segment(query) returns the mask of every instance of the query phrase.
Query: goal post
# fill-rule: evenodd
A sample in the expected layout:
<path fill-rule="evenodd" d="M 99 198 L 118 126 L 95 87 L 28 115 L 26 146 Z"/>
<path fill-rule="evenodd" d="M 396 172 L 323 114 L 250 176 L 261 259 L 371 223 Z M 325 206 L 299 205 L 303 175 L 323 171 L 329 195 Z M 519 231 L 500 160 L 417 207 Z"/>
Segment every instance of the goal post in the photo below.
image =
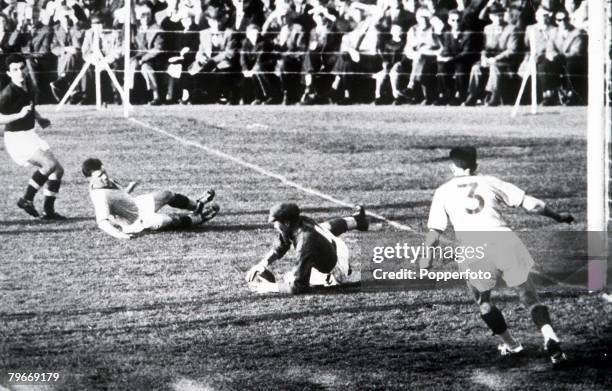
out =
<path fill-rule="evenodd" d="M 608 197 L 607 190 L 608 184 L 607 167 L 609 160 L 607 150 L 608 134 L 606 111 L 606 85 L 609 81 L 606 77 L 606 59 L 609 55 L 609 49 L 607 45 L 607 15 L 608 1 L 597 0 L 588 2 L 588 96 L 587 119 L 587 213 L 588 249 L 588 290 L 593 291 L 602 290 L 606 284 L 607 261 Z"/>
<path fill-rule="evenodd" d="M 124 84 L 123 87 L 124 91 L 123 104 L 123 118 L 129 118 L 130 103 L 129 99 L 130 95 L 129 81 L 128 78 L 130 66 L 131 38 L 131 12 L 132 14 L 131 5 L 131 0 L 125 0 L 124 11 L 124 40 L 123 44 L 124 48 L 124 76 L 123 80 Z"/>

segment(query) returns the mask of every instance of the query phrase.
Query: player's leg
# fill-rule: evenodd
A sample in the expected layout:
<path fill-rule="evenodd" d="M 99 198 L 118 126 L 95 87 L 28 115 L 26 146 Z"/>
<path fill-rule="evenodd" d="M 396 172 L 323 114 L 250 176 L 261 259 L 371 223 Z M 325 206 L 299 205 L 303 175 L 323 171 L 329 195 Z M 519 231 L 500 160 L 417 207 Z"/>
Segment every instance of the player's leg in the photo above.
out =
<path fill-rule="evenodd" d="M 540 303 L 534 284 L 530 277 L 524 283 L 516 287 L 521 303 L 530 310 L 532 319 L 542 334 L 544 339 L 544 346 L 554 366 L 560 365 L 566 360 L 566 356 L 562 351 L 560 345 L 560 341 L 553 328 L 551 322 L 549 311 L 547 306 Z"/>
<path fill-rule="evenodd" d="M 293 293 L 291 294 L 306 292 L 310 286 L 311 276 L 314 264 L 302 260 L 297 266 L 283 276 L 282 280 L 279 285 L 279 291 L 282 293 Z"/>
<path fill-rule="evenodd" d="M 52 220 L 63 220 L 66 218 L 55 211 L 55 203 L 61 184 L 64 172 L 64 169 L 57 159 L 51 151 L 46 151 L 49 158 L 54 161 L 53 170 L 49 175 L 46 183 L 46 187 L 43 192 L 45 197 L 43 206 L 44 212 L 42 218 Z"/>
<path fill-rule="evenodd" d="M 352 216 L 348 217 L 335 219 L 327 221 L 320 225 L 336 236 L 339 236 L 347 231 L 356 229 L 362 231 L 367 231 L 369 227 L 369 223 L 365 213 L 364 207 L 360 205 L 355 207 L 355 212 Z"/>
<path fill-rule="evenodd" d="M 509 331 L 502 312 L 495 306 L 491 300 L 491 292 L 490 290 L 482 292 L 475 288 L 475 287 L 468 283 L 468 286 L 471 290 L 477 304 L 478 304 L 481 317 L 490 330 L 501 339 L 503 343 L 498 348 L 503 356 L 504 355 L 513 354 L 521 352 L 523 348 L 520 343 L 515 340 Z"/>
<path fill-rule="evenodd" d="M 169 217 L 164 225 L 164 228 L 179 229 L 183 229 L 193 227 L 200 225 L 206 221 L 208 221 L 203 214 L 196 213 L 192 213 L 188 214 L 179 214 L 163 215 Z"/>
<path fill-rule="evenodd" d="M 328 285 L 333 285 L 340 284 L 348 282 L 350 276 L 352 272 L 349 260 L 349 250 L 346 244 L 339 237 L 334 239 L 336 246 L 336 256 L 337 260 L 334 269 L 329 273 L 328 280 Z"/>
<path fill-rule="evenodd" d="M 176 230 L 184 229 L 198 226 L 210 220 L 215 217 L 219 210 L 219 206 L 215 204 L 207 205 L 203 213 L 178 213 L 174 214 L 152 213 L 141 216 L 138 232 L 145 230 L 161 230 L 165 229 Z"/>
<path fill-rule="evenodd" d="M 153 212 L 156 212 L 164 206 L 167 205 L 174 208 L 191 211 L 198 213 L 202 213 L 204 211 L 206 204 L 210 203 L 214 199 L 215 191 L 209 188 L 201 197 L 196 200 L 190 198 L 182 194 L 167 190 L 151 193 L 153 204 Z"/>
<path fill-rule="evenodd" d="M 23 196 L 18 202 L 18 206 L 29 214 L 35 217 L 40 217 L 33 204 L 33 201 L 35 196 L 48 180 L 49 176 L 54 172 L 57 166 L 57 161 L 48 150 L 38 149 L 31 154 L 31 156 L 27 159 L 27 163 L 39 168 L 34 172 L 30 180 Z"/>

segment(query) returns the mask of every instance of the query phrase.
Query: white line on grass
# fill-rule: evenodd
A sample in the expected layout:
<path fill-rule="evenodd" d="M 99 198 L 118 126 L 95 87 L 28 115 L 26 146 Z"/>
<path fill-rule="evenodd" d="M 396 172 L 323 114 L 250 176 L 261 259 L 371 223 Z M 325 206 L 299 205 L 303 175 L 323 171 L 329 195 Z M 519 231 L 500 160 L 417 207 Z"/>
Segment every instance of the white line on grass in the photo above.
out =
<path fill-rule="evenodd" d="M 313 195 L 332 202 L 336 204 L 351 208 L 355 205 L 335 198 L 327 194 L 321 192 L 315 189 L 304 186 L 296 182 L 292 181 L 281 175 L 270 171 L 264 168 L 218 150 L 190 140 L 178 136 L 158 127 L 149 124 L 134 118 L 130 118 L 130 120 L 144 127 L 171 138 L 183 144 L 200 149 L 210 154 L 233 162 L 240 165 L 251 169 L 261 174 L 278 180 L 285 185 L 291 187 L 308 194 Z M 398 229 L 406 231 L 412 231 L 411 227 L 386 218 L 383 216 L 369 211 L 365 211 L 368 215 L 377 219 L 385 222 Z"/>

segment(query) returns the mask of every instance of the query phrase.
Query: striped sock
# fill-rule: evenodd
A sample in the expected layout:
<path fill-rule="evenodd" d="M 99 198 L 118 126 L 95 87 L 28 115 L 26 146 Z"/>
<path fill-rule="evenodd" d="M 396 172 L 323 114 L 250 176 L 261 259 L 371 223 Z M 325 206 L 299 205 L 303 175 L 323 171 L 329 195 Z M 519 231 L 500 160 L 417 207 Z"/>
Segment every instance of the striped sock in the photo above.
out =
<path fill-rule="evenodd" d="M 54 172 L 49 176 L 46 188 L 43 192 L 45 196 L 44 205 L 44 210 L 46 213 L 50 213 L 54 212 L 54 204 L 61 185 L 61 178 L 60 180 Z"/>
<path fill-rule="evenodd" d="M 202 223 L 203 219 L 201 215 L 197 214 L 177 214 L 172 217 L 172 228 L 186 228 L 198 225 Z"/>
<path fill-rule="evenodd" d="M 34 198 L 39 189 L 44 185 L 48 178 L 48 176 L 43 174 L 38 169 L 32 176 L 28 184 L 24 197 L 26 200 L 33 201 Z"/>

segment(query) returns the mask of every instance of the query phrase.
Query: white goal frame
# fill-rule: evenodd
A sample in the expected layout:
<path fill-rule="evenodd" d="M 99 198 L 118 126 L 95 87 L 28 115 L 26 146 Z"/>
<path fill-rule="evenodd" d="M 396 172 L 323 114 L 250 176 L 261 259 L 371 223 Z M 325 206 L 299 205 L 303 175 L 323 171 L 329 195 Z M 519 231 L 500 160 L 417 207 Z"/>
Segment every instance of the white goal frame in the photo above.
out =
<path fill-rule="evenodd" d="M 588 84 L 587 135 L 587 228 L 589 232 L 588 241 L 588 290 L 593 291 L 602 290 L 606 284 L 607 265 L 608 195 L 608 167 L 609 161 L 608 150 L 609 130 L 606 115 L 606 86 L 609 82 L 606 78 L 606 67 L 608 55 L 607 21 L 609 1 L 599 0 L 590 0 L 588 4 Z"/>

